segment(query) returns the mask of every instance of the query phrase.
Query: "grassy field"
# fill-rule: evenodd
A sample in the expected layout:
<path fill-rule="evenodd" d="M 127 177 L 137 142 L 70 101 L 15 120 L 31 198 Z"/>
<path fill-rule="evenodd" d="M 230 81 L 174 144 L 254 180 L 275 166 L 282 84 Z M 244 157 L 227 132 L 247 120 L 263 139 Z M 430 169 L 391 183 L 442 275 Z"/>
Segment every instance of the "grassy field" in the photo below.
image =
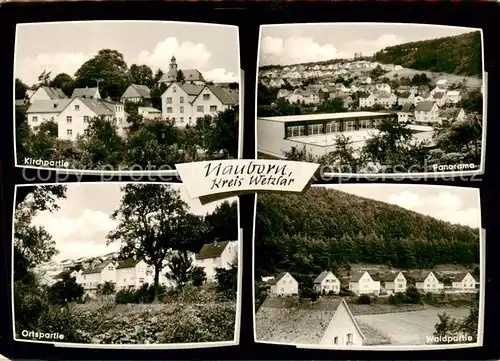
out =
<path fill-rule="evenodd" d="M 370 331 L 364 344 L 387 344 L 387 342 L 381 342 L 380 340 L 387 341 L 391 344 L 396 345 L 422 345 L 426 344 L 426 336 L 431 336 L 435 330 L 434 325 L 439 322 L 438 314 L 446 312 L 453 317 L 462 318 L 468 316 L 469 312 L 469 308 L 428 308 L 424 310 L 409 312 L 403 312 L 355 316 L 359 324 Z"/>
<path fill-rule="evenodd" d="M 406 68 L 396 71 L 392 71 L 382 76 L 390 79 L 405 77 L 409 77 L 410 79 L 415 75 L 425 73 L 429 79 L 430 78 L 432 83 L 435 84 L 440 77 L 445 78 L 452 83 L 456 83 L 466 79 L 466 88 L 480 88 L 482 85 L 482 79 L 477 77 L 471 77 L 442 73 L 421 70 L 417 70 Z"/>

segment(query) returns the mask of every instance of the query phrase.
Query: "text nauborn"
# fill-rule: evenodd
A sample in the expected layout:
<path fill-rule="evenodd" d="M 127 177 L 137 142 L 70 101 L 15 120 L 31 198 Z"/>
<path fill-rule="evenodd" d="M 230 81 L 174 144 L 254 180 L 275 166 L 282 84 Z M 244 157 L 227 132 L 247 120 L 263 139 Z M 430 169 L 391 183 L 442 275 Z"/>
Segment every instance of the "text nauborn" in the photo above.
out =
<path fill-rule="evenodd" d="M 251 187 L 254 186 L 288 187 L 296 180 L 292 177 L 293 172 L 289 171 L 286 164 L 264 164 L 251 161 L 247 164 L 237 165 L 223 165 L 223 163 L 208 163 L 205 167 L 205 177 L 208 178 L 212 177 L 210 189 L 227 189 L 247 186 Z"/>

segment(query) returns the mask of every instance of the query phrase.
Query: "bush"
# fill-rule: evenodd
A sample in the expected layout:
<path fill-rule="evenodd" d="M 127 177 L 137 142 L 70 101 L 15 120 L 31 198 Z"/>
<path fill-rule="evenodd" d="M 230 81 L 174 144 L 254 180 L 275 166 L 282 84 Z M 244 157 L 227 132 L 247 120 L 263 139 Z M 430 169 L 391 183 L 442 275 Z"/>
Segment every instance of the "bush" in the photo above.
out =
<path fill-rule="evenodd" d="M 345 287 L 341 287 L 339 294 L 339 296 L 347 297 L 355 295 L 354 294 L 354 293 L 346 288 Z"/>
<path fill-rule="evenodd" d="M 389 304 L 394 305 L 398 305 L 404 303 L 405 303 L 405 296 L 401 294 L 397 293 L 399 294 L 393 294 L 389 296 L 388 300 Z"/>
<path fill-rule="evenodd" d="M 197 287 L 201 286 L 206 280 L 206 274 L 203 268 L 196 266 L 198 267 L 194 267 L 191 273 L 192 284 Z"/>
<path fill-rule="evenodd" d="M 364 304 L 368 305 L 371 304 L 371 299 L 369 295 L 363 294 L 365 295 L 361 295 L 358 297 L 357 304 Z"/>
<path fill-rule="evenodd" d="M 411 286 L 408 287 L 405 294 L 407 299 L 407 303 L 420 304 L 422 303 L 422 296 L 420 292 L 416 287 L 411 285 Z"/>
<path fill-rule="evenodd" d="M 77 301 L 81 300 L 84 294 L 84 289 L 81 285 L 77 283 L 75 278 L 67 276 L 62 280 L 57 282 L 50 287 L 48 291 L 48 296 L 51 303 L 55 305 L 62 305 L 66 304 L 70 302 Z"/>
<path fill-rule="evenodd" d="M 112 282 L 107 281 L 103 284 L 99 284 L 97 288 L 97 294 L 100 295 L 110 295 L 115 293 L 116 292 L 115 288 L 115 284 Z"/>
<path fill-rule="evenodd" d="M 115 298 L 115 302 L 118 304 L 123 304 L 134 303 L 135 299 L 135 292 L 132 290 L 121 290 L 116 293 Z"/>

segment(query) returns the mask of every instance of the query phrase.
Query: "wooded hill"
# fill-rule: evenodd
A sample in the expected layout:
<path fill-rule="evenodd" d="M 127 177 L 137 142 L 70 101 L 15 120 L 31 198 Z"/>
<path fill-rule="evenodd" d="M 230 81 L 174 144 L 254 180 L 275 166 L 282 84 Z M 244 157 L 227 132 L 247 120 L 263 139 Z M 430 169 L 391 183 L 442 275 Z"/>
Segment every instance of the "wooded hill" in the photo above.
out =
<path fill-rule="evenodd" d="M 451 224 L 393 205 L 326 188 L 311 188 L 304 194 L 297 195 L 283 194 L 258 194 L 257 201 L 255 247 L 256 277 L 286 271 L 302 274 L 318 274 L 325 269 L 333 270 L 348 263 L 366 263 L 386 265 L 401 268 L 429 268 L 437 264 L 456 264 L 468 266 L 479 263 L 479 230 L 464 226 Z"/>
<path fill-rule="evenodd" d="M 481 35 L 479 31 L 475 31 L 461 35 L 408 43 L 387 47 L 374 54 L 374 60 L 383 63 L 399 65 L 408 68 L 419 70 L 424 70 L 470 76 L 478 76 L 482 75 L 482 52 Z"/>

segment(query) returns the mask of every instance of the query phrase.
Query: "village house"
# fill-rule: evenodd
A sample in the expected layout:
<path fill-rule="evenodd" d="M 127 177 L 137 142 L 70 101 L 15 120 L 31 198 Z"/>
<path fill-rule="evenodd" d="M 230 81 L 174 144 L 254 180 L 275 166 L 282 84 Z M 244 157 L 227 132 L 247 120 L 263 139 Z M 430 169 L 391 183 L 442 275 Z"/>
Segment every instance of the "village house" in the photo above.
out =
<path fill-rule="evenodd" d="M 145 119 L 161 119 L 161 115 L 162 115 L 160 110 L 150 107 L 138 107 L 138 114 L 142 116 Z"/>
<path fill-rule="evenodd" d="M 101 99 L 101 96 L 98 87 L 94 87 L 88 88 L 90 87 L 86 87 L 84 88 L 75 88 L 72 93 L 71 98 L 82 97 L 80 98 L 93 99 Z"/>
<path fill-rule="evenodd" d="M 447 89 L 449 85 L 449 81 L 446 79 L 441 79 L 437 81 L 436 86 L 437 87 L 441 89 Z"/>
<path fill-rule="evenodd" d="M 407 286 L 407 281 L 405 277 L 401 271 L 397 273 L 388 273 L 382 276 L 383 285 L 383 289 L 387 294 L 402 293 L 406 292 Z"/>
<path fill-rule="evenodd" d="M 371 84 L 372 80 L 370 77 L 366 76 L 363 76 L 359 78 L 361 83 L 364 84 Z"/>
<path fill-rule="evenodd" d="M 439 108 L 435 102 L 426 101 L 422 101 L 417 104 L 415 108 L 415 122 L 418 124 L 436 124 L 440 122 L 439 113 Z"/>
<path fill-rule="evenodd" d="M 43 123 L 47 121 L 52 121 L 57 123 L 58 116 L 63 109 L 68 105 L 71 100 L 69 99 L 58 99 L 52 100 L 38 100 L 32 103 L 29 107 L 26 112 L 28 126 L 34 131 L 37 131 L 38 127 Z"/>
<path fill-rule="evenodd" d="M 367 294 L 373 294 L 377 295 L 380 294 L 380 281 L 375 281 L 367 271 L 360 271 L 351 276 L 349 283 L 349 290 L 354 293 L 358 295 Z"/>
<path fill-rule="evenodd" d="M 452 90 L 447 92 L 447 102 L 451 104 L 456 104 L 461 101 L 462 98 L 459 90 Z"/>
<path fill-rule="evenodd" d="M 409 92 L 401 93 L 400 96 L 397 101 L 398 106 L 402 106 L 406 104 L 414 104 L 415 96 L 413 93 L 411 93 L 408 91 Z"/>
<path fill-rule="evenodd" d="M 169 119 L 174 121 L 176 126 L 183 127 L 195 124 L 197 119 L 209 115 L 213 116 L 230 108 L 236 106 L 239 102 L 239 96 L 238 91 L 223 87 L 212 85 L 197 85 L 186 83 L 182 83 L 172 82 L 161 96 L 162 106 L 162 118 Z"/>
<path fill-rule="evenodd" d="M 370 93 L 368 96 L 363 96 L 359 98 L 359 106 L 362 108 L 367 108 L 372 107 L 375 105 L 376 101 L 376 99 L 374 95 Z"/>
<path fill-rule="evenodd" d="M 415 283 L 415 287 L 419 290 L 423 292 L 429 292 L 433 293 L 440 292 L 444 289 L 444 284 L 438 279 L 434 273 L 430 271 L 420 272 L 412 276 L 414 277 Z"/>
<path fill-rule="evenodd" d="M 236 261 L 238 256 L 238 241 L 216 241 L 203 245 L 200 251 L 196 254 L 194 262 L 195 266 L 203 267 L 208 281 L 214 281 L 216 273 L 214 269 L 219 268 L 228 269 L 232 263 Z"/>
<path fill-rule="evenodd" d="M 125 289 L 136 289 L 141 287 L 144 283 L 152 284 L 154 280 L 152 273 L 147 264 L 142 260 L 135 260 L 132 258 L 119 262 L 116 268 L 116 290 Z"/>
<path fill-rule="evenodd" d="M 397 104 L 397 98 L 394 93 L 383 92 L 379 92 L 376 96 L 376 101 L 375 99 L 376 104 L 378 104 L 386 108 L 389 108 Z"/>
<path fill-rule="evenodd" d="M 284 84 L 285 86 L 285 81 L 282 79 L 273 79 L 269 82 L 269 86 L 274 88 L 278 88 L 283 86 Z"/>
<path fill-rule="evenodd" d="M 401 110 L 397 112 L 398 116 L 398 121 L 406 123 L 407 122 L 413 122 L 414 118 L 413 116 L 414 108 L 413 104 L 412 104 L 406 103 L 408 104 L 404 104 Z"/>
<path fill-rule="evenodd" d="M 142 85 L 134 84 L 130 84 L 127 88 L 123 94 L 120 99 L 122 103 L 129 102 L 137 103 L 142 102 L 149 104 L 151 100 L 151 96 L 149 87 Z"/>
<path fill-rule="evenodd" d="M 391 88 L 389 84 L 384 83 L 380 83 L 375 85 L 377 91 L 382 92 L 391 93 Z"/>
<path fill-rule="evenodd" d="M 95 296 L 97 291 L 98 285 L 108 282 L 116 283 L 116 264 L 112 261 L 105 261 L 94 267 L 94 268 L 83 270 L 81 274 L 80 281 L 84 289 L 85 293 L 91 296 Z"/>
<path fill-rule="evenodd" d="M 287 272 L 283 272 L 278 275 L 273 279 L 269 281 L 270 287 L 270 296 L 290 296 L 298 294 L 298 283 L 295 279 L 291 274 Z"/>
<path fill-rule="evenodd" d="M 298 303 L 294 304 L 287 300 L 276 298 L 267 298 L 256 313 L 256 332 L 257 340 L 261 341 L 292 345 L 314 345 L 329 346 L 333 348 L 347 348 L 355 346 L 362 346 L 365 337 L 344 299 L 340 297 L 328 299 L 328 303 L 314 305 Z"/>
<path fill-rule="evenodd" d="M 472 292 L 477 292 L 476 283 L 476 281 L 474 277 L 468 272 L 462 272 L 457 274 L 456 274 L 451 277 L 452 285 L 452 289 L 459 292 L 469 293 Z"/>
<path fill-rule="evenodd" d="M 466 119 L 466 115 L 463 109 L 461 108 L 445 108 L 441 110 L 440 109 L 440 114 L 441 120 L 446 120 L 450 122 L 461 121 L 462 121 Z"/>
<path fill-rule="evenodd" d="M 339 279 L 330 271 L 323 271 L 313 282 L 315 291 L 320 293 L 333 294 L 338 294 L 340 291 L 340 287 L 341 287 Z"/>
<path fill-rule="evenodd" d="M 432 101 L 434 101 L 439 107 L 443 107 L 447 102 L 447 96 L 445 92 L 435 92 L 432 96 L 431 102 Z"/>
<path fill-rule="evenodd" d="M 195 69 L 179 69 L 176 60 L 175 56 L 172 56 L 168 72 L 163 75 L 159 82 L 168 85 L 178 81 L 178 71 L 181 70 L 184 77 L 184 81 L 187 83 L 197 85 L 204 85 L 206 82 L 202 75 L 199 71 Z"/>
<path fill-rule="evenodd" d="M 45 86 L 41 86 L 29 97 L 31 103 L 32 103 L 36 101 L 43 100 L 53 100 L 66 99 L 68 98 L 61 89 L 52 87 Z"/>

